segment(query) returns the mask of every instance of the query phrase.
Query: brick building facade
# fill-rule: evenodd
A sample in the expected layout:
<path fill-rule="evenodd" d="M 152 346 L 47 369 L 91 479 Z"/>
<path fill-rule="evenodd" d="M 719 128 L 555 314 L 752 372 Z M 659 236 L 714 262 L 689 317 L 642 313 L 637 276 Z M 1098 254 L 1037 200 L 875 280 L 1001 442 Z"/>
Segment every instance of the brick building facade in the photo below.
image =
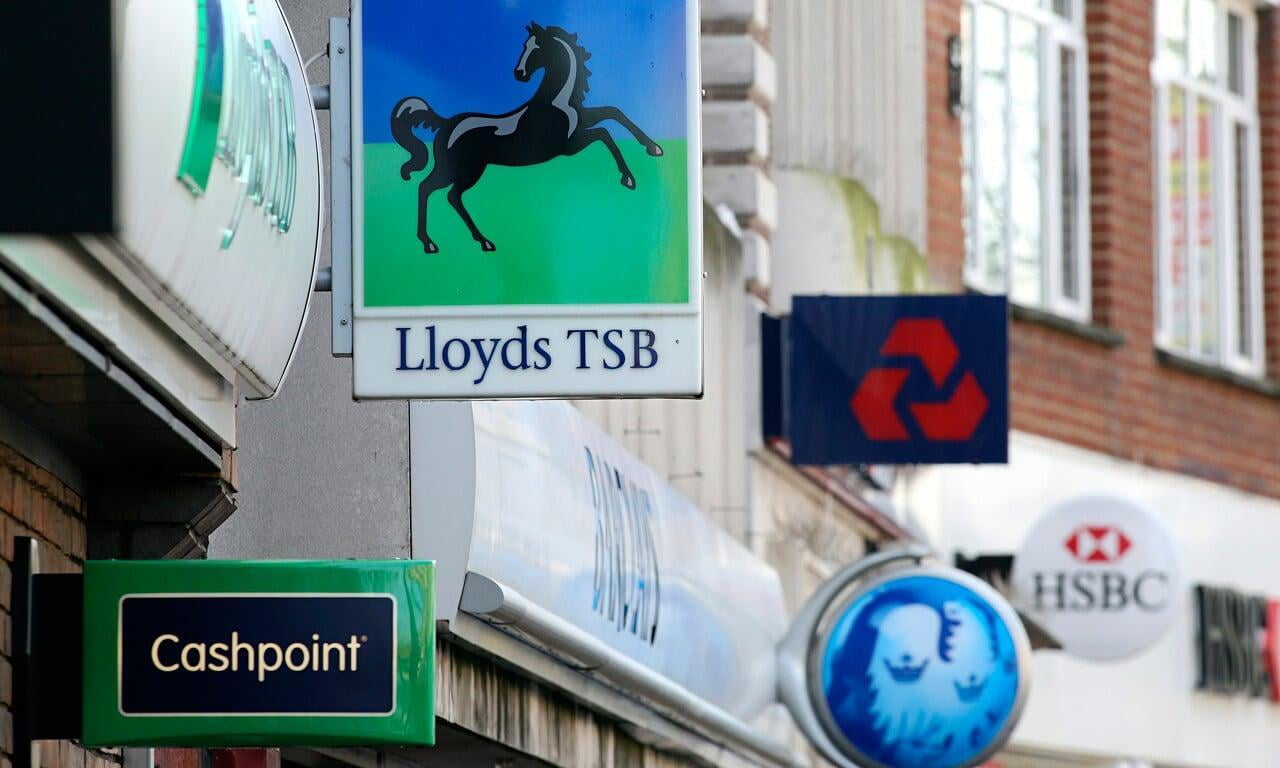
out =
<path fill-rule="evenodd" d="M 1156 5 L 1150 0 L 1108 0 L 1083 3 L 1087 49 L 1089 193 L 1092 312 L 1088 323 L 1069 320 L 1040 309 L 1015 307 L 1011 335 L 1012 427 L 1127 460 L 1272 497 L 1280 497 L 1280 414 L 1277 379 L 1280 351 L 1280 129 L 1280 13 L 1268 7 L 1257 10 L 1257 74 L 1262 166 L 1262 213 L 1266 367 L 1264 376 L 1244 376 L 1174 354 L 1157 345 L 1157 190 L 1156 92 L 1151 75 L 1157 34 Z M 930 0 L 927 5 L 929 266 L 932 282 L 947 291 L 965 290 L 965 211 L 962 119 L 948 110 L 948 39 L 962 34 L 962 3 L 958 0 Z"/>
<path fill-rule="evenodd" d="M 917 467 L 899 498 L 942 551 L 961 556 L 1018 553 L 1037 522 L 1067 502 L 1114 497 L 1139 504 L 1162 522 L 1177 543 L 1186 584 L 1214 586 L 1266 600 L 1280 594 L 1271 548 L 1280 523 L 1280 185 L 1275 158 L 1280 147 L 1280 12 L 1271 1 L 1230 0 L 925 0 L 928 238 L 929 281 L 937 291 L 1005 293 L 1010 297 L 1011 456 L 1007 467 Z M 1208 631 L 1189 588 L 1171 631 L 1137 655 L 1109 664 L 1090 663 L 1067 652 L 1037 651 L 1033 664 L 1034 693 L 1004 759 L 1009 766 L 1271 765 L 1280 710 L 1264 697 L 1209 689 L 1201 665 Z"/>
<path fill-rule="evenodd" d="M 11 592 L 15 537 L 24 536 L 37 538 L 43 541 L 42 557 L 49 573 L 75 573 L 81 570 L 85 556 L 87 528 L 85 520 L 85 507 L 81 497 L 48 469 L 38 465 L 9 445 L 0 442 L 0 532 L 4 536 L 0 567 L 0 704 L 3 708 L 3 765 L 10 766 L 14 751 L 12 707 L 14 690 L 11 630 Z M 102 768 L 119 762 L 119 754 L 88 750 L 69 742 L 46 742 L 41 745 L 41 763 L 52 768 Z"/>

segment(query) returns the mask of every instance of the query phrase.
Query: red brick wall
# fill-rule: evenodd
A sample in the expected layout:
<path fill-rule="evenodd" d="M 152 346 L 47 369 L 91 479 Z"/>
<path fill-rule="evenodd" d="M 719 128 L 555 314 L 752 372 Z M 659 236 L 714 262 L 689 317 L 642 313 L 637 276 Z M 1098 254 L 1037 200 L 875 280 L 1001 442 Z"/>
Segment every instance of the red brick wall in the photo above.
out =
<path fill-rule="evenodd" d="M 1011 395 L 1013 427 L 1114 456 L 1280 498 L 1280 401 L 1232 383 L 1170 367 L 1157 361 L 1153 340 L 1155 303 L 1154 94 L 1149 72 L 1155 40 L 1152 0 L 1109 0 L 1085 3 L 1087 15 L 1091 173 L 1093 323 L 1121 332 L 1125 343 L 1116 349 L 1034 322 L 1015 320 L 1011 334 Z M 958 30 L 959 0 L 928 0 L 927 7 L 929 256 L 936 286 L 953 291 L 962 285 L 963 220 L 960 206 L 961 140 L 959 123 L 946 112 L 946 38 Z M 1264 223 L 1269 370 L 1274 377 L 1280 370 L 1280 22 L 1273 10 L 1260 15 L 1260 71 L 1264 169 Z"/>
<path fill-rule="evenodd" d="M 925 46 L 927 144 L 926 167 L 927 249 L 929 257 L 930 283 L 940 290 L 955 291 L 961 288 L 964 257 L 962 170 L 963 145 L 960 119 L 950 114 L 948 80 L 949 66 L 948 39 L 959 34 L 962 0 L 928 0 L 925 4 Z"/>
<path fill-rule="evenodd" d="M 1259 44 L 1258 56 L 1259 62 L 1258 84 L 1261 125 L 1263 249 L 1264 283 L 1264 309 L 1267 320 L 1267 367 L 1273 376 L 1280 374 L 1280 10 L 1268 9 L 1259 14 L 1258 30 Z"/>
<path fill-rule="evenodd" d="M 29 536 L 42 540 L 41 567 L 48 572 L 69 573 L 81 570 L 86 550 L 85 506 L 82 499 L 49 471 L 33 463 L 11 447 L 0 442 L 0 715 L 3 719 L 3 737 L 0 741 L 0 767 L 9 768 L 14 750 L 11 709 L 13 702 L 12 652 L 10 607 L 14 537 Z M 46 742 L 41 744 L 41 764 L 53 768 L 113 768 L 119 761 L 118 752 L 83 749 L 69 742 Z"/>
<path fill-rule="evenodd" d="M 1154 4 L 1149 0 L 1113 0 L 1085 3 L 1088 60 L 1091 172 L 1092 276 L 1095 322 L 1125 333 L 1130 354 L 1149 357 L 1154 320 L 1154 231 L 1155 227 L 1153 109 L 1154 95 L 1149 73 L 1154 49 Z"/>

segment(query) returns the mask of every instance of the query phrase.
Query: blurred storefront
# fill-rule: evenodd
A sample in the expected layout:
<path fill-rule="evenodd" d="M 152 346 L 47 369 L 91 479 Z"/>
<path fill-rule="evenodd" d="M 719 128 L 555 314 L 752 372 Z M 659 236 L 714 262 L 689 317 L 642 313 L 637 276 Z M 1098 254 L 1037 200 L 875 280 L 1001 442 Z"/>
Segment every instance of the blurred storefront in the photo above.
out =
<path fill-rule="evenodd" d="M 1157 766 L 1269 766 L 1280 743 L 1280 707 L 1274 699 L 1267 668 L 1274 675 L 1274 659 L 1268 659 L 1266 598 L 1280 596 L 1280 575 L 1275 568 L 1272 544 L 1280 533 L 1280 502 L 1076 448 L 1025 433 L 1014 433 L 1009 467 L 919 469 L 903 488 L 903 502 L 944 553 L 967 557 L 1018 552 L 1028 531 L 1045 513 L 1063 502 L 1084 496 L 1124 498 L 1151 510 L 1171 528 L 1182 559 L 1184 589 L 1171 597 L 1180 603 L 1173 627 L 1151 647 L 1129 658 L 1107 662 L 1086 661 L 1057 650 L 1036 651 L 1032 697 L 1010 748 L 1010 765 L 1058 765 L 1036 761 L 1038 752 L 1109 765 L 1135 760 Z M 1204 606 L 1196 587 L 1214 587 L 1237 599 Z M 1262 599 L 1257 610 L 1247 610 L 1248 598 Z"/>
<path fill-rule="evenodd" d="M 114 72 L 115 127 L 114 170 L 114 226 L 99 234 L 0 234 L 0 528 L 3 532 L 3 618 L 8 634 L 12 568 L 28 557 L 42 573 L 75 573 L 88 558 L 202 558 L 210 533 L 235 510 L 238 399 L 272 397 L 281 387 L 306 317 L 315 276 L 321 222 L 321 182 L 316 125 L 300 57 L 274 2 L 172 3 L 161 0 L 112 4 L 112 62 L 81 63 Z M 198 66 L 215 29 L 242 66 L 272 72 L 269 95 L 261 82 L 215 80 Z M 67 742 L 43 742 L 38 761 L 49 768 L 120 763 L 119 750 L 86 750 Z M 10 663 L 23 651 L 17 638 L 4 647 L 5 760 L 15 759 L 13 704 L 31 699 Z M 235 131 L 235 115 L 262 108 L 265 102 L 282 105 L 255 135 Z M 268 142 L 290 160 L 268 168 L 256 143 Z M 68 663 L 64 683 L 78 695 L 77 664 Z M 15 553 L 14 538 L 35 538 L 32 552 Z M 49 178 L 49 185 L 76 184 L 76 178 Z"/>
<path fill-rule="evenodd" d="M 270 488 L 247 484 L 239 517 L 215 538 L 211 554 L 219 558 L 377 553 L 436 562 L 437 670 L 437 747 L 420 752 L 393 751 L 408 761 L 430 765 L 474 765 L 478 753 L 560 765 L 698 764 L 800 766 L 780 730 L 774 690 L 774 650 L 787 621 L 779 575 L 654 472 L 567 403 L 489 404 L 411 404 L 397 430 L 364 435 L 368 463 L 396 442 L 407 440 L 408 453 L 379 460 L 405 463 L 395 470 L 407 480 L 408 505 L 381 511 L 380 524 L 351 531 L 335 542 L 307 524 L 339 524 L 351 510 L 348 498 L 294 487 L 282 476 Z M 317 758 L 312 750 L 285 750 L 285 761 L 307 763 Z M 288 545 L 274 538 L 275 525 L 295 531 Z M 271 502 L 292 492 L 306 503 Z M 356 753 L 340 753 L 339 759 L 359 765 Z"/>
<path fill-rule="evenodd" d="M 278 399 L 243 406 L 239 511 L 212 539 L 211 558 L 412 558 L 437 560 L 437 747 L 425 752 L 383 751 L 377 759 L 428 765 L 508 764 L 805 766 L 807 747 L 776 700 L 773 653 L 794 609 L 822 580 L 897 529 L 857 496 L 858 480 L 791 467 L 782 448 L 764 446 L 743 403 L 753 403 L 759 317 L 742 287 L 742 247 L 732 225 L 708 208 L 705 232 L 707 335 L 725 341 L 711 347 L 703 400 L 570 403 L 353 403 L 348 362 L 331 358 L 324 323 L 311 324 L 300 351 L 294 388 Z M 285 762 L 303 765 L 366 764 L 372 751 L 284 750 Z"/>
<path fill-rule="evenodd" d="M 1055 650 L 1038 649 L 1029 708 L 1007 752 L 993 766 L 1266 766 L 1280 749 L 1280 710 L 1264 691 L 1277 570 L 1269 566 L 1280 510 L 1276 311 L 1273 292 L 1277 195 L 1264 183 L 1280 134 L 1275 108 L 1279 17 L 1273 3 L 1244 0 L 940 0 L 866 3 L 857 13 L 842 13 L 840 3 L 775 1 L 769 6 L 779 91 L 771 129 L 779 211 L 770 264 L 773 307 L 784 315 L 794 294 L 978 293 L 1010 297 L 1011 452 L 1009 467 L 898 468 L 891 518 L 947 556 L 1010 558 L 1039 518 L 1068 498 L 1103 494 L 1139 503 L 1168 525 L 1185 559 L 1181 607 L 1174 625 L 1157 644 L 1124 661 L 1087 663 Z M 1212 587 L 1209 626 L 1202 625 L 1196 587 Z M 1205 646 L 1213 669 L 1207 682 L 1200 671 Z M 884 469 L 850 468 L 873 478 Z"/>
<path fill-rule="evenodd" d="M 876 485 L 849 468 L 798 468 L 790 462 L 785 445 L 765 443 L 761 420 L 761 313 L 769 311 L 770 243 L 777 221 L 777 198 L 769 172 L 768 108 L 775 96 L 768 4 L 751 1 L 703 5 L 703 52 L 705 173 L 703 311 L 705 343 L 704 398 L 538 404 L 430 404 L 351 402 L 351 362 L 331 355 L 326 302 L 317 305 L 294 367 L 297 388 L 270 402 L 243 405 L 239 511 L 212 539 L 211 558 L 433 557 L 440 563 L 436 747 L 430 751 L 284 750 L 285 762 L 319 768 L 342 764 L 631 766 L 636 765 L 800 766 L 813 764 L 810 750 L 774 697 L 773 647 L 795 609 L 835 570 L 904 533 L 863 495 Z M 328 42 L 328 17 L 346 15 L 347 2 L 285 2 L 291 23 L 317 52 Z"/>

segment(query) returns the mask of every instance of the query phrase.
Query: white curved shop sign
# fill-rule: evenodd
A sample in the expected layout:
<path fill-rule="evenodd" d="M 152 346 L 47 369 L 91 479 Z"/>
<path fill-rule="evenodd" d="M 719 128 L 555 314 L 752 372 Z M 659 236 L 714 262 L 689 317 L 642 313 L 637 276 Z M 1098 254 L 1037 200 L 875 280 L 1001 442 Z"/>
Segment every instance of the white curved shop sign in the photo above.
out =
<path fill-rule="evenodd" d="M 1112 496 L 1088 496 L 1071 499 L 1047 513 L 1030 531 L 1014 561 L 1012 578 L 1020 607 L 1033 615 L 1070 654 L 1091 660 L 1106 661 L 1129 657 L 1152 645 L 1170 628 L 1182 609 L 1184 588 L 1179 555 L 1169 528 L 1149 510 Z"/>
<path fill-rule="evenodd" d="M 516 590 L 522 597 L 738 718 L 751 718 L 775 700 L 775 649 L 786 629 L 786 613 L 777 572 L 717 526 L 715 522 L 656 473 L 566 402 L 532 403 L 412 403 L 410 430 L 413 556 L 437 562 L 437 618 L 451 622 L 458 612 L 464 575 L 469 571 Z"/>
<path fill-rule="evenodd" d="M 219 368 L 232 367 L 253 396 L 270 397 L 281 384 L 303 326 L 314 281 L 322 222 L 320 146 L 303 63 L 276 0 L 131 0 L 116 3 L 119 215 L 117 240 L 93 251 L 127 285 L 164 303 L 185 328 L 176 329 Z"/>

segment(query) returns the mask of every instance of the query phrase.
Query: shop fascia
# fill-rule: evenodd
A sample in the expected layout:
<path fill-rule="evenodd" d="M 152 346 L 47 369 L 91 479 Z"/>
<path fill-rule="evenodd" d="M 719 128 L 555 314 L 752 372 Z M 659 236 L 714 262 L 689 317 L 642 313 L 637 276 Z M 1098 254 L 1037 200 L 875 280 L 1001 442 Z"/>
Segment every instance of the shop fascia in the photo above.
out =
<path fill-rule="evenodd" d="M 957 767 L 978 764 L 1005 742 L 1027 694 L 1029 648 L 1021 624 L 1000 595 L 970 576 L 935 567 L 907 568 L 929 558 L 920 547 L 882 552 L 843 570 L 817 592 L 789 625 L 777 573 L 568 403 L 415 403 L 410 406 L 411 501 L 413 558 L 436 561 L 438 618 L 466 642 L 499 652 L 494 632 L 516 632 L 667 712 L 676 713 L 740 751 L 765 757 L 767 764 L 793 766 L 805 763 L 750 723 L 776 701 L 786 704 L 810 741 L 837 765 L 885 765 L 876 759 L 893 751 L 905 734 L 890 728 L 865 744 L 822 713 L 847 694 L 827 692 L 812 649 L 828 646 L 825 666 L 839 671 L 853 663 L 848 680 L 893 667 L 893 674 L 877 682 L 911 718 L 924 711 L 961 722 L 987 711 L 1000 711 L 1000 722 L 984 729 L 945 763 Z M 856 641 L 876 655 L 830 652 L 831 617 L 849 594 L 859 594 L 896 617 L 893 632 L 880 633 L 878 609 L 863 617 Z M 915 649 L 938 648 L 943 614 L 957 627 L 947 646 L 966 650 L 940 656 L 928 677 Z M 961 600 L 991 606 L 967 618 L 955 618 Z M 1004 657 L 999 665 L 982 650 L 1000 645 Z M 904 578 L 908 583 L 903 594 L 881 593 Z M 1004 626 L 1002 640 L 980 637 L 997 625 Z M 933 747 L 961 740 L 940 732 Z M 1018 671 L 998 681 L 997 669 Z"/>
<path fill-rule="evenodd" d="M 83 574 L 44 573 L 36 540 L 19 537 L 14 544 L 15 664 L 25 671 L 15 683 L 15 756 L 29 755 L 31 740 L 76 739 L 90 745 L 209 747 L 359 745 L 430 745 L 434 743 L 434 565 L 426 561 L 87 561 Z M 78 597 L 83 611 L 66 610 Z"/>
<path fill-rule="evenodd" d="M 316 119 L 300 55 L 276 0 L 140 0 L 121 5 L 116 27 L 115 113 L 119 141 L 116 233 L 65 241 L 34 237 L 0 237 L 0 260 L 70 315 L 87 324 L 187 410 L 185 414 L 230 445 L 235 445 L 233 389 L 211 392 L 210 371 L 251 398 L 272 397 L 282 384 L 303 326 L 315 280 L 322 215 L 320 149 Z"/>
<path fill-rule="evenodd" d="M 1230 588 L 1200 584 L 1194 588 L 1195 604 L 1197 664 L 1197 689 L 1215 694 L 1241 696 L 1253 699 L 1266 699 L 1280 705 L 1280 599 L 1257 594 L 1249 594 Z"/>
<path fill-rule="evenodd" d="M 520 631 L 562 654 L 588 662 L 601 676 L 617 675 L 627 689 L 680 701 L 659 700 L 681 711 L 709 712 L 715 728 L 740 736 L 776 758 L 787 750 L 756 735 L 746 723 L 775 700 L 774 652 L 786 629 L 786 613 L 778 573 L 725 532 L 650 468 L 567 403 L 418 403 L 410 405 L 411 525 L 414 558 L 436 561 L 438 616 L 454 633 L 483 646 L 486 633 L 467 636 L 474 624 L 460 619 L 464 613 Z"/>

